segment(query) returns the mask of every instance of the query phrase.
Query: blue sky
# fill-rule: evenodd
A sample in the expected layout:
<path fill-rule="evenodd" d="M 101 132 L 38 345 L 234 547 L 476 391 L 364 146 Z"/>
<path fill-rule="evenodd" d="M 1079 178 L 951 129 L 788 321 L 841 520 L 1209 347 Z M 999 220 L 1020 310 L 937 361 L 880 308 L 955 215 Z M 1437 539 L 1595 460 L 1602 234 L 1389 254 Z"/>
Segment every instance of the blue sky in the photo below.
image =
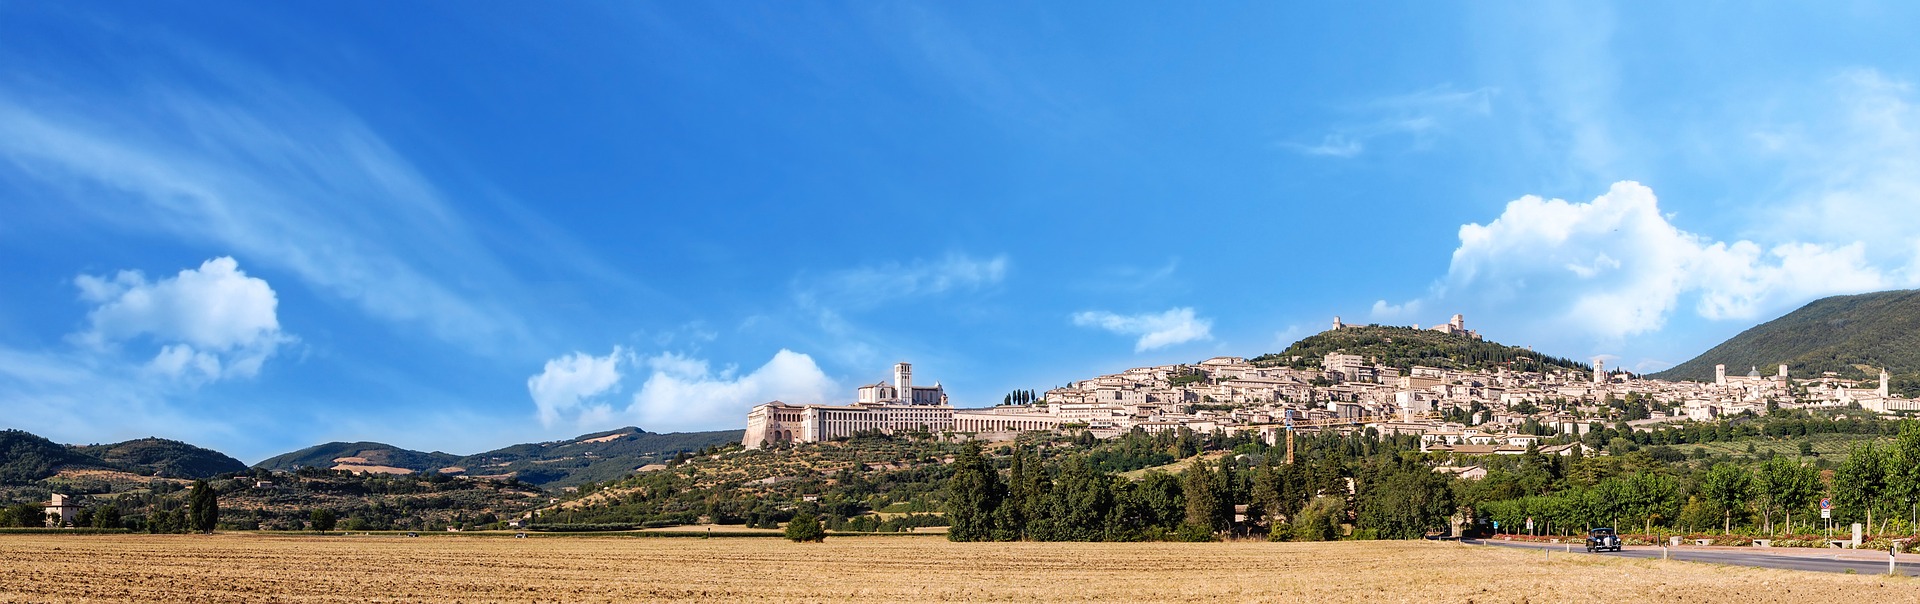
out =
<path fill-rule="evenodd" d="M 74 443 L 158 435 L 215 447 L 249 461 L 327 440 L 369 440 L 462 453 L 628 425 L 659 431 L 735 428 L 759 401 L 839 402 L 904 359 L 966 407 L 1127 367 L 1274 352 L 1332 320 L 1432 325 L 1458 311 L 1489 339 L 1641 370 L 1658 370 L 1816 297 L 1920 284 L 1920 52 L 1906 28 L 1920 17 L 1908 3 L 1522 5 L 1416 2 L 1343 11 L 1265 3 L 1179 7 L 1147 3 L 576 3 L 558 9 L 511 3 L 0 3 L 0 417 L 0 423 Z"/>

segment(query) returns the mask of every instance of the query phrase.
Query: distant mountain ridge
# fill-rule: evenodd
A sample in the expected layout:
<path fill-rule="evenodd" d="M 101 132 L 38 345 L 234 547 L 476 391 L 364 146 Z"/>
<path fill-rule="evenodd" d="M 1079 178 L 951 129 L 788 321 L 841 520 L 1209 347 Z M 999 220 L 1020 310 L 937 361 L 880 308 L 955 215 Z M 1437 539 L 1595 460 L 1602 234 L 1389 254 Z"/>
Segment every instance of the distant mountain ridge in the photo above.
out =
<path fill-rule="evenodd" d="M 667 460 L 678 454 L 741 440 L 744 430 L 659 434 L 634 427 L 587 434 L 565 440 L 514 445 L 464 457 L 442 452 L 420 452 L 375 442 L 331 442 L 265 459 L 253 467 L 286 472 L 301 467 L 390 472 L 432 472 L 478 476 L 510 476 L 528 483 L 544 486 L 566 486 L 617 478 L 646 465 Z"/>
<path fill-rule="evenodd" d="M 252 467 L 280 471 L 311 467 L 369 472 L 446 474 L 511 478 L 543 487 L 568 486 L 617 478 L 650 464 L 664 462 L 680 454 L 740 441 L 745 430 L 733 430 L 659 434 L 631 426 L 558 441 L 518 444 L 474 455 L 414 451 L 376 442 L 331 442 L 265 459 Z M 222 453 L 178 441 L 148 437 L 113 444 L 63 445 L 22 430 L 0 430 L 0 485 L 25 485 L 71 470 L 103 470 L 169 478 L 196 479 L 250 471 L 249 465 Z"/>
<path fill-rule="evenodd" d="M 1783 316 L 1747 330 L 1684 363 L 1649 376 L 1661 379 L 1713 381 L 1715 364 L 1725 364 L 1729 372 L 1742 375 L 1756 366 L 1763 375 L 1773 375 L 1779 364 L 1786 364 L 1794 377 L 1807 377 L 1830 371 L 1852 379 L 1876 379 L 1883 368 L 1892 374 L 1890 390 L 1910 396 L 1920 395 L 1920 290 L 1898 290 L 1884 292 L 1830 297 L 1817 300 Z"/>

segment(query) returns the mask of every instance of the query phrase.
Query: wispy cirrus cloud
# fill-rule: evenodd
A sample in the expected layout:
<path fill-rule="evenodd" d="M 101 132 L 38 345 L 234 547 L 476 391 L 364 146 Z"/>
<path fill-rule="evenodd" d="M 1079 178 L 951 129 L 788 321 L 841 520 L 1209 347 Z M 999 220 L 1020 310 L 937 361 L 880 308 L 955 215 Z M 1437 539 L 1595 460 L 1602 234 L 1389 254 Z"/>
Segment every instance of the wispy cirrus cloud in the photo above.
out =
<path fill-rule="evenodd" d="M 795 281 L 795 297 L 805 306 L 824 306 L 839 309 L 862 309 L 883 305 L 899 299 L 981 289 L 998 284 L 1005 278 L 1010 263 L 1006 255 L 978 257 L 954 251 L 938 258 L 921 258 L 908 261 L 895 261 L 829 272 L 816 278 L 803 275 Z"/>
<path fill-rule="evenodd" d="M 1178 307 L 1159 313 L 1145 313 L 1130 315 L 1122 315 L 1106 311 L 1084 311 L 1072 315 L 1073 324 L 1084 327 L 1092 327 L 1123 335 L 1139 336 L 1135 343 L 1135 353 L 1195 341 L 1211 339 L 1211 319 L 1197 317 L 1193 307 Z"/>
<path fill-rule="evenodd" d="M 1446 85 L 1411 93 L 1380 98 L 1356 105 L 1350 110 L 1361 117 L 1334 127 L 1315 142 L 1285 142 L 1281 146 L 1306 155 L 1336 158 L 1351 158 L 1361 155 L 1377 140 L 1403 138 L 1409 147 L 1425 146 L 1433 137 L 1466 120 L 1487 117 L 1492 113 L 1492 100 L 1498 89 L 1485 87 L 1469 91 L 1460 91 Z"/>
<path fill-rule="evenodd" d="M 376 317 L 423 327 L 441 339 L 489 349 L 525 339 L 528 332 L 515 312 L 500 302 L 511 287 L 483 295 L 462 284 L 513 282 L 435 185 L 354 114 L 298 87 L 228 64 L 211 61 L 200 75 L 225 87 L 218 95 L 180 86 L 155 86 L 90 96 L 69 91 L 0 84 L 0 157 L 24 180 L 64 194 L 53 197 L 96 222 L 132 232 L 157 234 L 231 250 L 264 265 L 289 271 L 319 290 L 349 300 Z M 467 277 L 459 285 L 441 278 L 454 273 Z"/>

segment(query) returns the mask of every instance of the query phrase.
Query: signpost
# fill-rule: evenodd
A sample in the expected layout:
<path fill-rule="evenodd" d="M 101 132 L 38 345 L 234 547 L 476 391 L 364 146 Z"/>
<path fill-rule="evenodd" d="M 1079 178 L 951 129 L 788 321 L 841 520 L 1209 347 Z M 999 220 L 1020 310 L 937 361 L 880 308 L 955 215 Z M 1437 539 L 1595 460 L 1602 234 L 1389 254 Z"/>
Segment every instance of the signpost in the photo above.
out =
<path fill-rule="evenodd" d="M 1526 529 L 1531 537 L 1533 533 L 1534 529 L 1534 521 L 1532 517 L 1528 517 L 1526 520 Z"/>
<path fill-rule="evenodd" d="M 1832 507 L 1830 498 L 1822 498 L 1819 503 L 1820 515 L 1823 520 L 1826 527 L 1826 536 L 1830 541 L 1832 528 L 1831 521 L 1831 517 Z"/>

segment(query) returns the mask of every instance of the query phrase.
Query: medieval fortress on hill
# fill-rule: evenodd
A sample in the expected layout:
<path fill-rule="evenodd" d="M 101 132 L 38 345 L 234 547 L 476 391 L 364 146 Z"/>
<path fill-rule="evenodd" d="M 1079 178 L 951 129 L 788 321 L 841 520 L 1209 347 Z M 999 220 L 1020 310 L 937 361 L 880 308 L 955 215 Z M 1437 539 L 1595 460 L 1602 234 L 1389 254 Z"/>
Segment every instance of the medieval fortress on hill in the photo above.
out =
<path fill-rule="evenodd" d="M 1791 379 L 1784 364 L 1770 377 L 1753 368 L 1744 376 L 1728 376 L 1724 365 L 1717 366 L 1714 383 L 1649 380 L 1607 370 L 1599 359 L 1591 372 L 1554 369 L 1538 372 L 1498 368 L 1470 371 L 1414 366 L 1405 372 L 1359 355 L 1326 354 L 1319 370 L 1258 366 L 1238 357 L 1215 357 L 1198 363 L 1134 368 L 1049 390 L 1036 404 L 954 408 L 941 385 L 914 386 L 910 364 L 895 364 L 892 380 L 858 387 L 854 402 L 842 405 L 793 405 L 775 400 L 750 409 L 743 444 L 752 449 L 768 444 L 826 441 L 868 431 L 894 434 L 920 432 L 953 437 L 1003 439 L 1025 432 L 1082 429 L 1104 439 L 1138 429 L 1154 432 L 1184 428 L 1200 432 L 1257 432 L 1270 443 L 1285 429 L 1338 425 L 1341 430 L 1375 429 L 1382 434 L 1420 434 L 1426 450 L 1481 454 L 1519 454 L 1539 438 L 1519 431 L 1530 420 L 1560 433 L 1585 433 L 1593 422 L 1606 420 L 1609 404 L 1633 394 L 1652 408 L 1651 418 L 1629 422 L 1635 428 L 1648 429 L 1666 422 L 1705 420 L 1745 412 L 1766 413 L 1770 401 L 1783 408 L 1842 408 L 1854 405 L 1874 413 L 1920 410 L 1920 401 L 1889 395 L 1885 370 L 1873 389 L 1832 374 Z M 1431 330 L 1479 340 L 1458 314 Z M 1348 327 L 1335 316 L 1333 330 Z M 1447 414 L 1466 422 L 1442 421 Z"/>

